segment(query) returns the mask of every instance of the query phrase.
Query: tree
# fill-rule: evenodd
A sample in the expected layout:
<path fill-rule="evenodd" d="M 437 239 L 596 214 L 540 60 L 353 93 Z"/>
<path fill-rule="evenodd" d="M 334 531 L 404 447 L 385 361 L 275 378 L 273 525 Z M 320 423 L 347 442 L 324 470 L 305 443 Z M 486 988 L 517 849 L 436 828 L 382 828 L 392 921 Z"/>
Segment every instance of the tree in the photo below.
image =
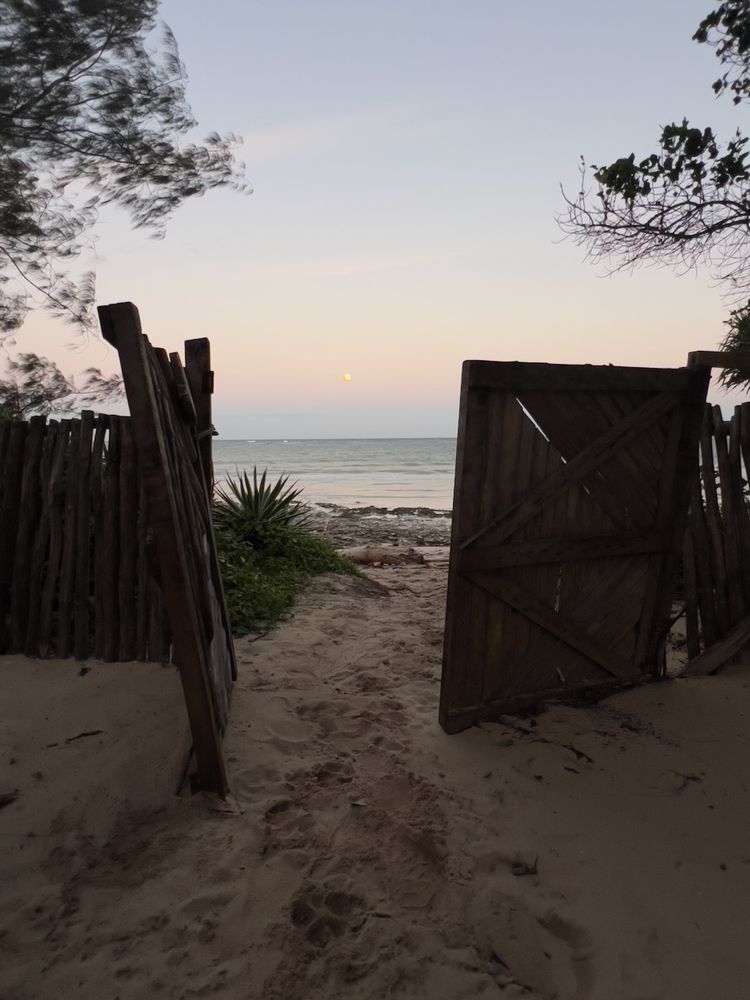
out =
<path fill-rule="evenodd" d="M 30 306 L 28 292 L 31 287 L 53 313 L 84 326 L 90 323 L 94 294 L 94 276 L 88 272 L 76 285 L 65 269 L 87 244 L 99 206 L 114 203 L 126 208 L 134 226 L 161 236 L 169 214 L 186 199 L 223 185 L 245 191 L 242 169 L 233 156 L 235 137 L 211 134 L 201 143 L 182 141 L 195 125 L 185 94 L 186 75 L 170 28 L 161 25 L 160 50 L 151 52 L 159 0 L 2 0 L 0 7 L 0 331 L 10 332 L 20 326 Z"/>
<path fill-rule="evenodd" d="M 117 376 L 105 377 L 97 368 L 89 368 L 84 373 L 84 383 L 78 389 L 72 378 L 65 376 L 56 364 L 48 359 L 32 353 L 21 353 L 6 364 L 6 378 L 0 380 L 0 420 L 23 420 L 35 414 L 65 413 L 84 405 L 90 405 L 108 400 L 119 393 L 120 381 Z"/>
<path fill-rule="evenodd" d="M 603 166 L 590 165 L 596 189 L 593 194 L 589 189 L 588 167 L 582 162 L 580 191 L 573 200 L 565 196 L 567 210 L 559 221 L 564 231 L 587 248 L 589 258 L 596 263 L 605 262 L 614 270 L 655 262 L 687 269 L 707 263 L 728 286 L 733 301 L 748 304 L 732 312 L 723 347 L 750 349 L 750 164 L 748 160 L 748 138 L 739 130 L 723 144 L 709 127 L 697 128 L 685 120 L 662 127 L 657 151 L 637 161 L 634 153 Z M 750 101 L 750 4 L 745 0 L 729 0 L 720 4 L 701 21 L 692 39 L 714 48 L 723 70 L 712 86 L 717 95 L 730 94 L 735 105 Z"/>

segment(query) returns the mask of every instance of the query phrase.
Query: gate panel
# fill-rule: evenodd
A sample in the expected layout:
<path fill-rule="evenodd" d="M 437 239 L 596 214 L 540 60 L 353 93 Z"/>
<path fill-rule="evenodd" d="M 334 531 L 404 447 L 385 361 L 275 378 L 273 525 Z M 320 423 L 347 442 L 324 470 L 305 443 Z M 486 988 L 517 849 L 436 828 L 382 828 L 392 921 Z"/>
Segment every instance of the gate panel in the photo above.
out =
<path fill-rule="evenodd" d="M 444 729 L 455 732 L 477 720 L 526 707 L 545 696 L 558 696 L 591 688 L 618 686 L 660 673 L 659 659 L 685 521 L 708 378 L 702 369 L 647 369 L 481 362 L 465 362 L 462 382 L 440 716 Z"/>

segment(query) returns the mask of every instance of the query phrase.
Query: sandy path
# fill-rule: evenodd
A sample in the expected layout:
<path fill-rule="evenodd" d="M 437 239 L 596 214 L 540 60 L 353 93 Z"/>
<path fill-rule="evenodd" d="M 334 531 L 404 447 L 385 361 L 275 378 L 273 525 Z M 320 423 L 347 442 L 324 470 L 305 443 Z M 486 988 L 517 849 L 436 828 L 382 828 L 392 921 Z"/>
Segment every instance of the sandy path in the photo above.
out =
<path fill-rule="evenodd" d="M 33 878 L 13 882 L 9 863 L 0 906 L 0 948 L 12 958 L 0 966 L 0 997 L 19 1000 L 216 996 L 276 1000 L 519 997 L 565 1000 L 745 1000 L 750 995 L 748 799 L 750 672 L 736 669 L 711 680 L 679 681 L 629 692 L 583 710 L 554 706 L 533 722 L 513 719 L 447 738 L 436 724 L 446 569 L 420 566 L 370 571 L 369 581 L 321 577 L 303 597 L 292 620 L 266 637 L 237 643 L 241 671 L 226 746 L 233 796 L 231 808 L 216 808 L 199 796 L 135 811 L 124 804 L 112 831 L 75 837 L 76 864 L 40 855 Z M 0 811 L 0 830 L 12 826 L 16 804 Z"/>

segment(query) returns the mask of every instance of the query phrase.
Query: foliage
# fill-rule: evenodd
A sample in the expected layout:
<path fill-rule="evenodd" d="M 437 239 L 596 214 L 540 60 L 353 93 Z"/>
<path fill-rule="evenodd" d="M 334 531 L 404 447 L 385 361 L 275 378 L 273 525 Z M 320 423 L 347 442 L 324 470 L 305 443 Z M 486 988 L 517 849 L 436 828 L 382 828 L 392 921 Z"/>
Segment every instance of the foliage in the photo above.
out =
<path fill-rule="evenodd" d="M 254 489 L 246 475 L 237 485 L 251 491 L 249 510 L 255 509 L 252 502 L 260 496 L 267 500 L 273 493 L 276 503 L 257 504 L 261 513 L 255 520 L 239 518 L 222 511 L 220 499 L 214 505 L 214 523 L 219 561 L 232 626 L 236 634 L 243 635 L 276 623 L 287 614 L 300 590 L 318 573 L 343 573 L 358 576 L 359 571 L 354 564 L 341 557 L 329 543 L 306 532 L 296 514 L 304 515 L 304 508 L 296 498 L 301 491 L 286 488 L 286 477 L 271 486 L 265 483 L 265 472 L 258 483 L 253 469 Z M 227 491 L 216 490 L 219 495 Z"/>
<path fill-rule="evenodd" d="M 719 346 L 722 351 L 743 352 L 750 353 L 750 301 L 746 306 L 731 311 L 729 319 L 724 324 L 730 328 Z M 747 373 L 729 369 L 724 369 L 719 376 L 719 380 L 727 389 L 746 385 L 748 380 Z"/>
<path fill-rule="evenodd" d="M 196 125 L 185 97 L 186 76 L 172 32 L 162 24 L 159 51 L 152 51 L 158 0 L 5 0 L 0 6 L 0 331 L 10 331 L 20 326 L 29 307 L 27 287 L 38 291 L 51 311 L 81 325 L 90 323 L 94 291 L 93 275 L 88 274 L 76 285 L 64 270 L 68 262 L 82 251 L 100 206 L 113 203 L 126 208 L 134 226 L 161 236 L 168 215 L 186 199 L 222 185 L 244 190 L 241 168 L 232 157 L 236 137 L 211 134 L 201 143 L 180 141 Z"/>
<path fill-rule="evenodd" d="M 663 126 L 656 151 L 638 160 L 634 153 L 603 166 L 590 166 L 598 189 L 593 196 L 588 189 L 587 167 L 583 162 L 580 193 L 573 200 L 565 196 L 567 211 L 559 221 L 564 231 L 587 248 L 590 259 L 608 262 L 616 269 L 644 262 L 654 262 L 690 269 L 703 262 L 712 266 L 734 295 L 744 299 L 750 292 L 750 164 L 748 160 L 748 137 L 738 131 L 723 144 L 710 127 L 695 128 L 686 120 Z M 724 71 L 712 86 L 717 96 L 729 92 L 735 104 L 750 100 L 750 6 L 746 0 L 729 0 L 720 4 L 702 20 L 692 39 L 713 46 Z"/>
<path fill-rule="evenodd" d="M 251 545 L 264 542 L 268 531 L 280 526 L 291 526 L 303 527 L 310 521 L 306 506 L 298 499 L 302 491 L 293 484 L 288 486 L 288 477 L 282 476 L 273 484 L 267 481 L 267 470 L 264 470 L 259 480 L 254 466 L 252 482 L 247 473 L 237 474 L 237 479 L 229 477 L 225 488 L 217 487 L 214 505 L 214 519 L 217 526 L 224 528 L 241 540 Z"/>
<path fill-rule="evenodd" d="M 6 377 L 0 380 L 0 420 L 23 420 L 35 414 L 65 413 L 85 405 L 92 405 L 117 396 L 121 391 L 121 380 L 116 376 L 104 377 L 99 369 L 89 368 L 84 372 L 85 380 L 81 387 L 77 388 L 70 377 L 65 376 L 56 364 L 48 359 L 32 353 L 21 353 L 6 364 Z"/>

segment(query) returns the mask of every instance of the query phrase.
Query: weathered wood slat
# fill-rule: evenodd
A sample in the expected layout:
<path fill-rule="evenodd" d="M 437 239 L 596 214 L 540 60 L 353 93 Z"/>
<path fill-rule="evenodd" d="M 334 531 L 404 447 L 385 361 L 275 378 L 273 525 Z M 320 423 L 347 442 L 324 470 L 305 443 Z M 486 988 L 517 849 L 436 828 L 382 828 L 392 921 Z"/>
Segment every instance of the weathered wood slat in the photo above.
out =
<path fill-rule="evenodd" d="M 92 651 L 92 637 L 90 633 L 91 611 L 90 591 L 92 550 L 91 539 L 91 480 L 92 445 L 94 432 L 95 416 L 92 411 L 82 411 L 79 442 L 78 473 L 76 509 L 76 532 L 77 544 L 75 561 L 74 614 L 73 654 L 77 659 L 82 660 L 88 658 Z"/>
<path fill-rule="evenodd" d="M 109 417 L 101 414 L 97 420 L 93 444 L 90 468 L 90 490 L 93 524 L 94 623 L 93 650 L 95 657 L 102 659 L 105 654 L 105 578 L 107 573 L 106 558 L 106 545 L 104 533 L 104 482 L 106 461 L 105 454 L 106 437 L 109 429 Z"/>
<path fill-rule="evenodd" d="M 750 615 L 737 624 L 725 635 L 696 658 L 689 660 L 682 672 L 682 676 L 705 676 L 713 673 L 732 660 L 750 644 Z"/>
<path fill-rule="evenodd" d="M 27 656 L 36 657 L 40 655 L 40 631 L 42 607 L 41 602 L 41 595 L 50 537 L 50 498 L 48 486 L 57 449 L 57 439 L 60 433 L 60 424 L 56 421 L 50 421 L 47 426 L 42 448 L 42 454 L 40 464 L 40 508 L 39 523 L 34 540 L 29 586 L 28 617 L 24 650 Z"/>
<path fill-rule="evenodd" d="M 631 391 L 637 393 L 672 392 L 684 392 L 690 384 L 690 371 L 685 369 L 628 368 L 608 366 L 540 364 L 521 362 L 499 362 L 472 360 L 464 362 L 467 373 L 469 389 L 486 389 L 523 393 L 527 391 L 558 391 L 563 385 L 566 392 Z"/>
<path fill-rule="evenodd" d="M 707 531 L 710 544 L 710 554 L 717 623 L 719 634 L 725 634 L 730 626 L 730 615 L 726 590 L 726 570 L 722 521 L 717 492 L 713 440 L 713 412 L 711 406 L 706 405 L 700 440 L 700 452 L 703 486 L 705 497 L 705 515 Z"/>
<path fill-rule="evenodd" d="M 121 419 L 111 415 L 109 422 L 109 432 L 104 475 L 104 509 L 102 521 L 102 551 L 101 574 L 98 585 L 102 587 L 102 603 L 104 635 L 103 659 L 109 663 L 119 660 L 120 640 L 120 605 L 119 582 L 120 544 L 120 475 L 121 453 Z"/>
<path fill-rule="evenodd" d="M 8 617 L 11 601 L 11 585 L 17 536 L 19 513 L 19 503 L 23 479 L 23 461 L 28 428 L 26 423 L 17 422 L 6 425 L 7 438 L 4 451 L 4 467 L 2 500 L 0 504 L 0 650 L 5 650 L 7 646 L 9 627 Z"/>
<path fill-rule="evenodd" d="M 80 420 L 72 420 L 70 426 L 70 431 L 65 459 L 65 481 L 63 527 L 63 543 L 58 591 L 58 606 L 56 626 L 55 649 L 57 658 L 67 658 L 72 650 L 74 587 L 75 589 L 75 559 L 78 545 L 77 534 L 76 504 L 78 491 L 81 426 Z"/>
<path fill-rule="evenodd" d="M 60 421 L 51 468 L 46 490 L 47 505 L 49 522 L 49 550 L 41 593 L 41 607 L 39 623 L 39 655 L 46 658 L 54 651 L 53 642 L 53 619 L 55 614 L 59 575 L 63 546 L 65 491 L 64 470 L 72 423 L 69 419 Z"/>
<path fill-rule="evenodd" d="M 207 338 L 196 338 L 185 341 L 185 370 L 196 414 L 196 426 L 202 471 L 209 497 L 213 495 L 214 475 L 212 452 L 212 413 L 213 373 L 211 369 L 210 342 Z"/>
<path fill-rule="evenodd" d="M 537 541 L 509 541 L 461 552 L 458 563 L 460 571 L 466 573 L 483 570 L 497 569 L 520 565 L 541 565 L 564 561 L 568 562 L 630 555 L 665 552 L 669 545 L 671 537 L 663 531 L 645 535 L 627 536 L 609 535 L 551 538 L 542 538 Z"/>
<path fill-rule="evenodd" d="M 40 467 L 46 430 L 46 417 L 36 416 L 30 419 L 23 460 L 23 479 L 19 502 L 20 506 L 13 570 L 11 594 L 10 652 L 23 652 L 25 648 L 26 632 L 29 614 L 30 584 L 34 538 L 39 526 L 39 519 L 42 500 L 42 485 L 40 481 Z M 0 469 L 4 468 L 0 461 Z"/>
<path fill-rule="evenodd" d="M 134 659 L 136 655 L 137 623 L 136 617 L 137 611 L 138 507 L 138 488 L 133 437 L 129 419 L 122 418 L 118 421 L 120 428 L 119 500 L 119 545 L 118 600 L 119 630 L 119 659 L 124 662 Z"/>

